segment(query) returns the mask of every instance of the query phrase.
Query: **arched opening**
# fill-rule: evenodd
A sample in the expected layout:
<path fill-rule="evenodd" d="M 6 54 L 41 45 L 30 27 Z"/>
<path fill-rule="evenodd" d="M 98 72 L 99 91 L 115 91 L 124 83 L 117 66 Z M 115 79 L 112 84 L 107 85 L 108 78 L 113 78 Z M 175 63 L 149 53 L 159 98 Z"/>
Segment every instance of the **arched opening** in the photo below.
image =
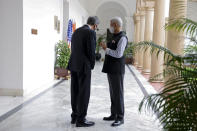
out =
<path fill-rule="evenodd" d="M 107 28 L 108 28 L 110 23 L 110 19 L 113 17 L 118 16 L 122 18 L 124 24 L 123 25 L 123 30 L 126 31 L 126 21 L 125 16 L 126 18 L 127 14 L 125 7 L 123 7 L 120 3 L 114 2 L 106 2 L 104 3 L 103 3 L 99 6 L 98 7 L 96 11 L 96 15 L 98 16 L 101 21 L 101 24 L 99 26 L 100 30 L 99 32 L 100 34 L 105 33 Z"/>

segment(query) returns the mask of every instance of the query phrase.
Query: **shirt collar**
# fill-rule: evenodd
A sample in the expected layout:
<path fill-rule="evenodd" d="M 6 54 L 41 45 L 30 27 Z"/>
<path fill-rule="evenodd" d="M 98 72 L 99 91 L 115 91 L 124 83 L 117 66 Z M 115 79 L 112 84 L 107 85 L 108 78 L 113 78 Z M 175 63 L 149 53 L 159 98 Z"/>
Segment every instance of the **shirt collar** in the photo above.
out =
<path fill-rule="evenodd" d="M 84 24 L 89 27 L 90 30 L 91 28 L 91 26 L 87 24 Z"/>

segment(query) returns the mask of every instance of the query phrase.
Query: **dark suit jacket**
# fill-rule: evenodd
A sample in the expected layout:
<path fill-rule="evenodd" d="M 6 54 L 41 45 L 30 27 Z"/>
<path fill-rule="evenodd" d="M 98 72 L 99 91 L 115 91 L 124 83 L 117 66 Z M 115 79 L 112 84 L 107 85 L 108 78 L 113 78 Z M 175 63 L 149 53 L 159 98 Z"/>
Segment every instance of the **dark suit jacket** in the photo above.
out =
<path fill-rule="evenodd" d="M 79 28 L 74 32 L 72 36 L 71 47 L 71 56 L 68 65 L 68 70 L 78 72 L 84 72 L 91 71 L 91 69 L 93 69 L 95 65 L 95 58 L 96 40 L 96 35 L 95 31 L 91 30 L 88 25 L 85 25 Z"/>

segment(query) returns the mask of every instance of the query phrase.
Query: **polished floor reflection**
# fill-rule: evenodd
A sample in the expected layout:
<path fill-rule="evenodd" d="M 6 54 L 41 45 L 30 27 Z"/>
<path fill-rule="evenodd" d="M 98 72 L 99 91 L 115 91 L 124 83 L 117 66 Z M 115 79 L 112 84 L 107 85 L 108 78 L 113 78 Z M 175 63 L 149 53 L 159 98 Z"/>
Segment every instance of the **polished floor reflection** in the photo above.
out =
<path fill-rule="evenodd" d="M 134 78 L 126 67 L 125 84 L 125 124 L 119 127 L 114 128 L 110 126 L 111 122 L 106 122 L 102 120 L 103 117 L 109 115 L 110 101 L 109 97 L 108 84 L 107 79 L 105 74 L 101 73 L 102 63 L 97 63 L 92 75 L 92 86 L 91 95 L 88 113 L 87 119 L 95 121 L 96 123 L 95 127 L 85 128 L 77 128 L 73 125 L 70 124 L 70 115 L 71 111 L 70 102 L 70 81 L 65 81 L 55 88 L 49 91 L 10 117 L 0 123 L 0 131 L 159 131 L 160 129 L 157 122 L 155 122 L 155 117 L 153 116 L 138 112 L 138 106 L 140 102 L 143 97 L 143 94 Z"/>

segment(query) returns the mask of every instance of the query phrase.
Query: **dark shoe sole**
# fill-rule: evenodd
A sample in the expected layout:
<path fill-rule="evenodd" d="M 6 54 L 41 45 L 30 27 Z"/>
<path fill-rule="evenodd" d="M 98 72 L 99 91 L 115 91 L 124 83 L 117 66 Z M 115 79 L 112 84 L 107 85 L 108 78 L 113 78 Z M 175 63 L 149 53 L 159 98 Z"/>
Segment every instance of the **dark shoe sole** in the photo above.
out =
<path fill-rule="evenodd" d="M 115 117 L 109 116 L 111 117 L 104 117 L 103 120 L 106 121 L 115 121 Z"/>
<path fill-rule="evenodd" d="M 95 125 L 96 124 L 88 125 L 84 125 L 76 124 L 76 127 L 90 127 Z"/>
<path fill-rule="evenodd" d="M 116 119 L 102 119 L 105 121 L 114 121 Z"/>

